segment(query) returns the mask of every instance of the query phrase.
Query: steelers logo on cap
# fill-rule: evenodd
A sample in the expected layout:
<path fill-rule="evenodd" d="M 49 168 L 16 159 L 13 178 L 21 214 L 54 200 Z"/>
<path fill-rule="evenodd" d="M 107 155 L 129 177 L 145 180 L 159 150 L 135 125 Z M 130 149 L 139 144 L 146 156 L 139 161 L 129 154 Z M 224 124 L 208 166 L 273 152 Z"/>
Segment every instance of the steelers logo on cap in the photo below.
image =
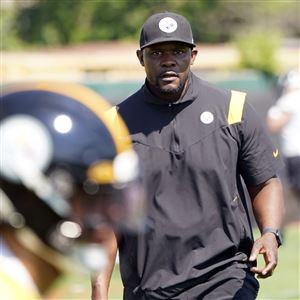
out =
<path fill-rule="evenodd" d="M 170 17 L 166 17 L 162 19 L 161 19 L 159 23 L 159 26 L 160 30 L 166 33 L 170 33 L 174 32 L 177 28 L 177 21 Z"/>

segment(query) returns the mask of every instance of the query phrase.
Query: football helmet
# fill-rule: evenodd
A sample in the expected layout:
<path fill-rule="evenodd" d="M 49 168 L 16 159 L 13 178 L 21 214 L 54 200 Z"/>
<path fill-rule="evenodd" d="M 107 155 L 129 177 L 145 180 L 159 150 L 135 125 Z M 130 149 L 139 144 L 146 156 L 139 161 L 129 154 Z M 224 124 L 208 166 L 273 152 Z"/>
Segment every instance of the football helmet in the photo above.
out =
<path fill-rule="evenodd" d="M 96 230 L 103 224 L 109 224 L 118 230 L 139 230 L 143 227 L 144 191 L 141 184 L 138 159 L 132 147 L 127 129 L 120 118 L 114 118 L 109 104 L 95 92 L 81 85 L 66 83 L 42 82 L 14 84 L 3 87 L 0 104 L 1 108 L 0 126 L 1 138 L 1 162 L 0 166 L 1 188 L 13 206 L 9 213 L 2 213 L 4 221 L 16 227 L 26 224 L 48 245 L 62 252 L 67 251 L 71 240 L 87 237 L 89 232 Z"/>

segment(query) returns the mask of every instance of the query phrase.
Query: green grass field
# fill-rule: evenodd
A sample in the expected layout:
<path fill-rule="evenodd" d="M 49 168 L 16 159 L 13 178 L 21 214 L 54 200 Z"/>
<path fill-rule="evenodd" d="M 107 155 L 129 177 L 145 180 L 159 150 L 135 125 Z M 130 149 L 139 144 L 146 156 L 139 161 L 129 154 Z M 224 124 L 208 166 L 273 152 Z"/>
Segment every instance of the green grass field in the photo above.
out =
<path fill-rule="evenodd" d="M 279 263 L 277 268 L 272 277 L 260 280 L 261 289 L 259 293 L 258 300 L 300 300 L 300 227 L 290 226 L 284 230 L 284 245 L 280 248 L 279 257 Z M 70 275 L 59 281 L 54 287 L 53 291 L 48 299 L 55 300 L 65 300 L 78 299 L 76 300 L 90 299 L 90 289 L 89 276 L 86 274 L 70 274 Z M 114 300 L 122 299 L 122 286 L 119 274 L 119 269 L 116 267 L 112 277 L 109 299 Z M 259 260 L 259 264 L 264 262 Z M 254 235 L 258 235 L 256 231 Z"/>

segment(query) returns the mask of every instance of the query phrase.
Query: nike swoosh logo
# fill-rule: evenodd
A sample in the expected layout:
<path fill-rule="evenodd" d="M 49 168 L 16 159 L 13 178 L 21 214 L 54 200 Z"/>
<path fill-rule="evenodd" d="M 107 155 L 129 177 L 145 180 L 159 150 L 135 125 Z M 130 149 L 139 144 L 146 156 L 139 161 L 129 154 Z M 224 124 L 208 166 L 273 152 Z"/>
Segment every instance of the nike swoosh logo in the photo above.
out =
<path fill-rule="evenodd" d="M 275 159 L 277 157 L 279 153 L 278 149 L 275 150 L 277 151 L 273 151 L 273 155 Z"/>

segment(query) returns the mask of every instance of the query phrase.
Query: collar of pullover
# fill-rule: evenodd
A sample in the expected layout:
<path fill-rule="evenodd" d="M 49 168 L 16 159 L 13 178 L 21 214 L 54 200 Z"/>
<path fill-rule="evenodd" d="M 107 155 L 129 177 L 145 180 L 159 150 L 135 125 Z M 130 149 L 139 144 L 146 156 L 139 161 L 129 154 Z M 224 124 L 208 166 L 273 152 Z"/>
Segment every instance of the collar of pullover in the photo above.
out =
<path fill-rule="evenodd" d="M 195 90 L 195 85 L 194 87 L 193 83 L 195 80 L 195 75 L 191 72 L 190 72 L 188 80 L 188 86 L 186 91 L 184 95 L 178 100 L 174 102 L 167 102 L 167 101 L 156 96 L 150 91 L 146 83 L 146 81 L 142 88 L 144 94 L 144 98 L 146 102 L 159 105 L 174 105 L 187 102 L 189 101 L 193 101 L 197 98 L 197 94 Z"/>

